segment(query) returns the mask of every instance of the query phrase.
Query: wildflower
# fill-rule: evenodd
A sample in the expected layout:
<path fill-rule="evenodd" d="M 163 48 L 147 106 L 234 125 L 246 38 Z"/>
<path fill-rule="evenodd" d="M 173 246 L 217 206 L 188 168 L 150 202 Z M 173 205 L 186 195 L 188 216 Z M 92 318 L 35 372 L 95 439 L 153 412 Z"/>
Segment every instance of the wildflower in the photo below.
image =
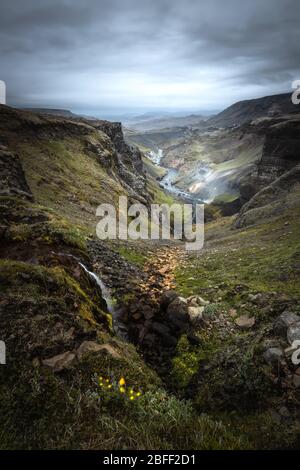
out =
<path fill-rule="evenodd" d="M 130 400 L 134 400 L 134 396 L 132 394 L 130 397 Z"/>
<path fill-rule="evenodd" d="M 120 393 L 125 393 L 125 387 L 121 386 L 119 389 Z"/>
<path fill-rule="evenodd" d="M 122 376 L 119 382 L 119 385 L 122 386 L 126 385 L 124 384 L 126 383 L 124 378 Z"/>

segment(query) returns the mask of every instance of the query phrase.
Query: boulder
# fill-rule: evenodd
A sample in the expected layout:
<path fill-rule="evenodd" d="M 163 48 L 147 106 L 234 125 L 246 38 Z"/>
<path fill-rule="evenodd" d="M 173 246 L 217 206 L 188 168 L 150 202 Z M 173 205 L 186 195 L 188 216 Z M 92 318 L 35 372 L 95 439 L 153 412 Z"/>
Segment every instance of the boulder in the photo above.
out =
<path fill-rule="evenodd" d="M 189 306 L 188 308 L 188 312 L 190 323 L 193 325 L 202 324 L 204 323 L 203 316 L 204 306 L 199 307 Z"/>
<path fill-rule="evenodd" d="M 69 351 L 67 351 L 63 353 L 44 360 L 42 360 L 42 364 L 48 367 L 54 371 L 52 372 L 59 372 L 70 367 L 74 364 L 75 358 L 76 360 L 75 354 Z"/>
<path fill-rule="evenodd" d="M 288 311 L 284 311 L 275 321 L 273 327 L 274 331 L 278 336 L 282 336 L 285 340 L 287 337 L 287 332 L 290 326 L 291 326 L 295 323 L 300 321 L 300 317 L 296 314 L 292 312 Z"/>
<path fill-rule="evenodd" d="M 169 305 L 167 309 L 167 316 L 171 327 L 180 332 L 184 331 L 187 327 L 189 322 L 188 305 L 186 299 L 180 297 L 176 297 Z"/>
<path fill-rule="evenodd" d="M 300 321 L 298 321 L 290 326 L 287 331 L 287 339 L 290 345 L 292 345 L 294 341 L 299 340 L 300 340 Z"/>
<path fill-rule="evenodd" d="M 186 299 L 189 306 L 195 307 L 200 306 L 205 306 L 209 304 L 209 301 L 205 301 L 202 297 L 196 295 L 192 295 L 194 296 L 191 296 Z"/>
<path fill-rule="evenodd" d="M 113 357 L 118 359 L 121 358 L 120 354 L 109 344 L 99 344 L 95 342 L 91 341 L 84 341 L 79 347 L 76 352 L 76 354 L 79 360 L 81 360 L 83 356 L 89 353 L 96 353 L 100 351 L 101 351 Z"/>
<path fill-rule="evenodd" d="M 243 315 L 239 317 L 235 320 L 235 324 L 241 329 L 249 329 L 254 326 L 255 322 L 255 317 L 250 317 L 246 314 Z"/>
<path fill-rule="evenodd" d="M 273 366 L 277 368 L 280 363 L 280 362 L 283 357 L 283 352 L 280 348 L 274 347 L 267 349 L 263 355 L 263 356 L 265 360 L 268 364 Z"/>
<path fill-rule="evenodd" d="M 166 290 L 162 293 L 161 300 L 161 306 L 163 309 L 167 309 L 167 308 L 171 302 L 175 300 L 177 297 L 177 293 L 173 290 Z"/>
<path fill-rule="evenodd" d="M 177 339 L 173 336 L 172 335 L 169 327 L 161 323 L 157 322 L 153 322 L 152 325 L 152 329 L 161 339 L 161 341 L 165 346 L 170 347 L 176 346 L 177 343 Z"/>

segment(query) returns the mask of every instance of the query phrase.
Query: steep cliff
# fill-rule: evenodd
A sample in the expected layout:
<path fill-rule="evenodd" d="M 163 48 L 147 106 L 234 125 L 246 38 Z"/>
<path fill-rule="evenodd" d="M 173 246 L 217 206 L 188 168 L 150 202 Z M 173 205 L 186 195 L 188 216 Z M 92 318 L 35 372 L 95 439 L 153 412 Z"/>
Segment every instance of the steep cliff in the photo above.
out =
<path fill-rule="evenodd" d="M 36 201 L 49 207 L 70 219 L 78 222 L 83 220 L 90 226 L 94 226 L 96 206 L 104 202 L 117 202 L 119 195 L 126 195 L 133 201 L 140 201 L 146 204 L 149 200 L 145 176 L 142 167 L 142 156 L 140 152 L 125 143 L 120 124 L 103 121 L 88 121 L 84 119 L 71 119 L 60 116 L 37 114 L 2 106 L 0 106 L 0 144 L 6 145 L 6 150 L 18 156 L 27 178 L 27 182 Z M 78 206 L 81 206 L 81 215 L 78 214 Z"/>

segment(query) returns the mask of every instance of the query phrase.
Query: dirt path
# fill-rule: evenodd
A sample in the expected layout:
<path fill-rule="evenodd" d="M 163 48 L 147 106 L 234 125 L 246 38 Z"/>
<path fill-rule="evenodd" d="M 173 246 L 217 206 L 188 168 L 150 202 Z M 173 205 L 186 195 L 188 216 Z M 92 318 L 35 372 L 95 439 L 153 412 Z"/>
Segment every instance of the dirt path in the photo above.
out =
<path fill-rule="evenodd" d="M 164 290 L 172 289 L 176 289 L 175 276 L 175 271 L 177 267 L 184 258 L 185 254 L 183 247 L 170 247 L 159 248 L 144 266 L 143 270 L 147 275 L 147 282 L 141 286 L 145 294 L 150 296 L 150 298 L 155 299 L 161 295 Z"/>

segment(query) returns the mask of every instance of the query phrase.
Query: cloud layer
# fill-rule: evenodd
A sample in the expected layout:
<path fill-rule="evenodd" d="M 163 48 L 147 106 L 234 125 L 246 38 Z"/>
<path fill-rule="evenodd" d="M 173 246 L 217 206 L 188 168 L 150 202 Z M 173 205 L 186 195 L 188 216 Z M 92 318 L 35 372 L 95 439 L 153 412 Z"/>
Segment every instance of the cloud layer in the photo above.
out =
<path fill-rule="evenodd" d="M 11 0 L 1 6 L 0 27 L 0 42 L 1 60 L 0 79 L 6 80 L 9 104 L 20 106 L 41 106 L 69 108 L 101 114 L 110 109 L 122 111 L 142 109 L 219 109 L 238 100 L 290 90 L 292 80 L 300 78 L 300 4 L 298 0 L 197 0 L 42 0 Z"/>

